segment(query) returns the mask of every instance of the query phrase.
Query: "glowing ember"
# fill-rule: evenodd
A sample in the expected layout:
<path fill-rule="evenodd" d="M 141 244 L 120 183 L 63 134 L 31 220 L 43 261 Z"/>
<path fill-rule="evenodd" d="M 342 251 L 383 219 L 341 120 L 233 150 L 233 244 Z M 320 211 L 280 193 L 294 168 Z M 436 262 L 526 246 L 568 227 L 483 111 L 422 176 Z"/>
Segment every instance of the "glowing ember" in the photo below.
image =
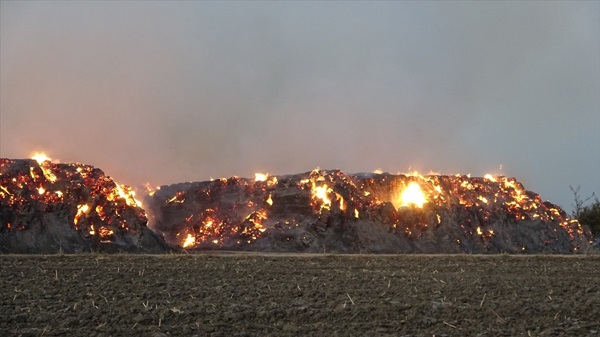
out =
<path fill-rule="evenodd" d="M 148 195 L 152 196 L 158 190 L 160 190 L 160 186 L 153 187 L 150 183 L 147 182 L 144 186 L 146 188 Z"/>
<path fill-rule="evenodd" d="M 114 234 L 113 230 L 110 229 L 106 227 L 102 226 L 98 229 L 98 234 L 99 234 L 101 238 L 107 238 Z"/>
<path fill-rule="evenodd" d="M 265 219 L 267 219 L 266 211 L 264 210 L 261 210 L 254 212 L 247 216 L 246 220 L 252 223 L 256 229 L 257 229 L 261 232 L 264 232 L 265 229 L 263 228 L 262 224 Z"/>
<path fill-rule="evenodd" d="M 52 159 L 48 157 L 43 153 L 35 153 L 32 157 L 32 159 L 36 160 L 42 171 L 45 178 L 50 182 L 54 183 L 57 179 L 52 170 Z M 30 169 L 30 174 L 34 180 L 37 178 L 32 166 Z"/>

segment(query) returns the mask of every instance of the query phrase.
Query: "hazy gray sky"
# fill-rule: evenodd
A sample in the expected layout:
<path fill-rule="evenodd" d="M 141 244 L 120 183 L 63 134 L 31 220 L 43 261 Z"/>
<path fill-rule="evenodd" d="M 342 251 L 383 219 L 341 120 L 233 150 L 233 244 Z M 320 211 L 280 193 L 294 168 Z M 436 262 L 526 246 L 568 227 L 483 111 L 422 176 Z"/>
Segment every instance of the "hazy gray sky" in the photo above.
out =
<path fill-rule="evenodd" d="M 600 2 L 223 2 L 4 1 L 0 2 L 0 157 L 25 158 L 38 149 L 64 162 L 78 161 L 98 166 L 122 183 L 138 186 L 146 182 L 156 185 L 236 175 L 250 177 L 257 171 L 279 174 L 303 172 L 316 168 L 338 168 L 350 173 L 381 169 L 394 173 L 414 169 L 444 173 L 503 174 L 515 177 L 547 199 L 569 208 L 573 200 L 568 185 L 581 185 L 583 194 L 600 193 Z"/>

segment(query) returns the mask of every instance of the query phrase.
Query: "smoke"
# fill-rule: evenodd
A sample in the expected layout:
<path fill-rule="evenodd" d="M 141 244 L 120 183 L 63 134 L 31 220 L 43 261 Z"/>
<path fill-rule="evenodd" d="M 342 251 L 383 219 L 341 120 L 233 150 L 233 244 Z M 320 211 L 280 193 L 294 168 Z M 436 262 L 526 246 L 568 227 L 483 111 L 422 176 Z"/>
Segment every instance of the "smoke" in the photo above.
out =
<path fill-rule="evenodd" d="M 393 173 L 413 169 L 481 175 L 488 172 L 515 176 L 546 198 L 568 208 L 572 199 L 568 185 L 581 185 L 584 194 L 600 191 L 600 4 L 596 2 L 499 2 L 399 3 L 145 2 L 1 2 L 0 31 L 0 157 L 25 158 L 40 149 L 65 162 L 78 161 L 96 165 L 122 183 L 139 186 L 147 182 L 156 185 L 236 175 L 251 176 L 257 171 L 281 174 L 308 171 L 318 166 L 351 172 L 370 171 L 379 168 Z"/>

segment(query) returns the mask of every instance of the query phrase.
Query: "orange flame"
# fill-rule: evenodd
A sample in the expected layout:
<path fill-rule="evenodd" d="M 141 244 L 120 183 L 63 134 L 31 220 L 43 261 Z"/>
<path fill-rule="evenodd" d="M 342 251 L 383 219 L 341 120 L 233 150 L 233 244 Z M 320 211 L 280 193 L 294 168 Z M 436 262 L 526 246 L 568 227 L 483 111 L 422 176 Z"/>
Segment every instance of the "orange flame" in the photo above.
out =
<path fill-rule="evenodd" d="M 187 248 L 194 245 L 196 243 L 196 239 L 195 238 L 192 234 L 188 233 L 187 236 L 182 245 L 183 248 Z"/>
<path fill-rule="evenodd" d="M 74 218 L 74 224 L 77 225 L 79 221 L 79 220 L 83 215 L 89 211 L 89 205 L 85 204 L 81 205 L 78 205 L 77 208 L 77 212 Z"/>
<path fill-rule="evenodd" d="M 266 181 L 269 175 L 268 174 L 267 172 L 266 174 L 260 173 L 255 173 L 255 181 L 257 182 L 262 181 Z"/>
<path fill-rule="evenodd" d="M 36 152 L 32 155 L 31 159 L 37 160 L 38 164 L 41 164 L 47 161 L 52 163 L 52 159 L 47 156 L 44 152 Z"/>
<path fill-rule="evenodd" d="M 330 209 L 331 205 L 331 200 L 328 195 L 328 193 L 332 191 L 331 190 L 325 183 L 321 186 L 315 186 L 313 182 L 313 185 L 312 192 L 313 198 L 320 200 L 322 202 L 321 209 Z"/>
<path fill-rule="evenodd" d="M 32 159 L 36 160 L 38 163 L 46 179 L 52 183 L 56 182 L 57 178 L 52 171 L 50 167 L 52 163 L 52 159 L 45 155 L 43 152 L 41 153 L 36 152 L 32 157 Z M 33 172 L 31 172 L 32 178 L 36 179 L 33 176 Z"/>
<path fill-rule="evenodd" d="M 411 182 L 400 194 L 400 199 L 393 202 L 395 206 L 398 204 L 401 206 L 405 206 L 414 205 L 422 209 L 423 205 L 428 202 L 419 184 L 415 182 Z"/>

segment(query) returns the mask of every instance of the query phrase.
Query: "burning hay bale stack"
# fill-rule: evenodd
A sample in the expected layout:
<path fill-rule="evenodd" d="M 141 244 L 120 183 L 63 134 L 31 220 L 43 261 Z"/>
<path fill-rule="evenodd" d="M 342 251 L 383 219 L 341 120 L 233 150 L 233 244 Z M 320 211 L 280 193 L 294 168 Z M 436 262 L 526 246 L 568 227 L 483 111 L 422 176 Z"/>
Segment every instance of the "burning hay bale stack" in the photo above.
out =
<path fill-rule="evenodd" d="M 570 219 L 558 206 L 542 201 L 539 195 L 527 190 L 513 178 L 486 176 L 482 178 L 472 178 L 467 176 L 367 174 L 348 175 L 338 170 L 316 170 L 297 175 L 273 176 L 258 173 L 254 179 L 234 178 L 163 186 L 145 198 L 145 211 L 130 188 L 116 183 L 99 169 L 78 163 L 57 164 L 42 156 L 31 160 L 0 159 L 0 253 L 41 253 L 99 251 L 104 252 L 165 252 L 171 247 L 192 250 L 244 250 L 290 252 L 347 252 L 428 253 L 568 253 L 584 251 L 590 247 L 591 234 L 575 220 Z"/>
<path fill-rule="evenodd" d="M 233 178 L 163 186 L 145 200 L 152 228 L 163 233 L 168 244 L 188 249 L 247 250 L 301 252 L 469 253 L 570 253 L 589 249 L 591 234 L 556 205 L 542 201 L 539 195 L 527 190 L 513 178 L 486 176 L 482 178 L 472 178 L 467 176 L 367 174 L 348 175 L 338 170 L 315 170 L 303 174 L 280 176 L 257 175 L 255 179 Z"/>
<path fill-rule="evenodd" d="M 168 249 L 160 235 L 146 227 L 147 219 L 144 211 L 129 187 L 117 184 L 100 169 L 78 163 L 68 164 L 53 163 L 46 157 L 40 157 L 35 160 L 20 160 L 0 159 L 0 253 L 54 253 L 61 252 L 70 253 L 95 251 L 104 252 L 145 252 L 158 253 Z"/>

